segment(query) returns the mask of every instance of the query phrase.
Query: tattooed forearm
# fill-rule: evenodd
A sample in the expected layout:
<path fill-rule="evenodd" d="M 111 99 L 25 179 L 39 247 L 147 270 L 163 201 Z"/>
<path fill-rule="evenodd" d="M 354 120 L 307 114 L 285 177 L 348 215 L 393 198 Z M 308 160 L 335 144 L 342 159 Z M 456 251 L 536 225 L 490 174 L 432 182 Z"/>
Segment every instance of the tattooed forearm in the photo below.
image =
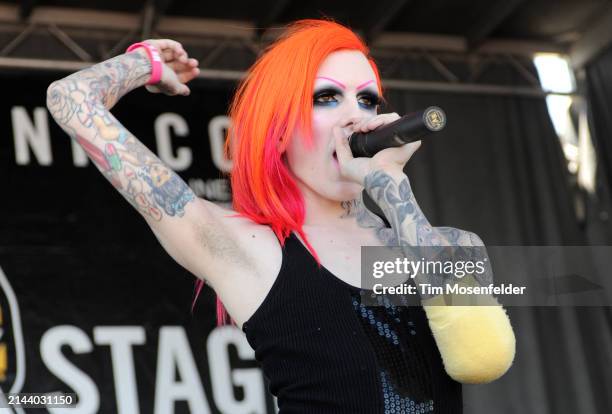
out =
<path fill-rule="evenodd" d="M 407 178 L 404 174 L 398 185 L 395 179 L 381 170 L 372 173 L 367 176 L 364 183 L 368 192 L 383 210 L 395 233 L 395 241 L 415 246 L 484 246 L 479 237 L 473 233 L 450 227 L 432 227 L 417 203 Z"/>
<path fill-rule="evenodd" d="M 356 201 L 355 214 L 357 222 L 361 227 L 374 229 L 378 238 L 383 246 L 397 246 L 399 244 L 395 235 L 393 229 L 386 227 L 382 219 L 368 209 L 364 204 L 361 192 L 359 197 Z"/>
<path fill-rule="evenodd" d="M 51 84 L 47 93 L 47 107 L 57 123 L 74 136 L 76 130 L 81 126 L 87 128 L 95 126 L 97 131 L 107 140 L 117 135 L 119 140 L 126 137 L 116 134 L 117 128 L 112 125 L 108 112 L 121 97 L 133 89 L 145 84 L 151 69 L 150 63 L 146 57 L 139 53 L 135 52 L 118 56 L 109 60 L 78 72 Z"/>
<path fill-rule="evenodd" d="M 483 260 L 488 261 L 488 256 L 483 242 L 476 234 L 450 227 L 434 227 L 430 224 L 417 203 L 407 178 L 404 174 L 392 176 L 381 170 L 366 175 L 364 183 L 366 190 L 383 211 L 392 228 L 386 228 L 383 224 L 382 220 L 361 205 L 357 217 L 358 223 L 364 227 L 372 227 L 376 229 L 377 234 L 383 245 L 390 246 L 400 246 L 407 258 L 420 259 L 415 256 L 416 251 L 422 256 L 429 260 L 456 260 L 465 259 L 474 261 Z M 490 263 L 486 264 L 486 272 L 475 277 L 481 285 L 492 283 L 493 279 Z M 426 280 L 417 276 L 416 280 L 435 285 L 447 283 L 444 278 L 430 278 Z M 411 246 L 420 248 L 411 250 Z M 432 247 L 425 249 L 421 247 Z"/>
<path fill-rule="evenodd" d="M 450 227 L 433 227 L 437 232 L 448 241 L 449 245 L 454 246 L 484 246 L 484 244 L 480 238 L 475 234 L 471 232 L 462 230 L 456 228 Z"/>
<path fill-rule="evenodd" d="M 62 107 L 55 104 L 55 99 L 62 101 L 62 96 L 71 96 L 72 93 L 76 93 L 74 101 L 81 102 L 88 97 L 81 94 L 87 93 L 98 102 L 102 103 L 105 108 L 110 110 L 120 98 L 132 90 L 145 84 L 151 72 L 151 66 L 147 57 L 138 52 L 121 55 L 75 73 L 55 83 L 49 88 L 53 93 L 51 97 L 52 101 L 49 109 L 55 118 L 54 111 Z M 54 86 L 58 87 L 56 91 Z"/>
<path fill-rule="evenodd" d="M 96 166 L 118 191 L 144 216 L 155 221 L 161 220 L 164 215 L 173 216 L 183 216 L 185 205 L 189 202 L 195 200 L 195 195 L 181 178 L 170 169 L 128 131 L 108 110 L 124 95 L 133 89 L 144 84 L 148 78 L 150 71 L 150 64 L 147 58 L 139 53 L 129 53 L 109 60 L 78 72 L 52 84 L 48 89 L 47 104 L 50 112 L 56 121 L 85 151 Z"/>
<path fill-rule="evenodd" d="M 367 192 L 381 208 L 395 233 L 396 241 L 400 244 L 415 246 L 437 246 L 448 245 L 446 241 L 441 234 L 435 231 L 426 218 L 417 203 L 407 178 L 405 174 L 398 184 L 390 175 L 380 169 L 369 174 L 365 177 L 364 184 Z"/>

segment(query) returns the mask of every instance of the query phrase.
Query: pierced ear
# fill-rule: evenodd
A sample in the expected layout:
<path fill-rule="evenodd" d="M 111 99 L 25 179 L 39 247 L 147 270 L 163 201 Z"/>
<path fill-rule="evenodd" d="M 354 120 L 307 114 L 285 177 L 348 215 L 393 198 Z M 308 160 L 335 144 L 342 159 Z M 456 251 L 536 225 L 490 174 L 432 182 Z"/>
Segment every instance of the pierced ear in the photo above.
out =
<path fill-rule="evenodd" d="M 276 148 L 280 154 L 286 153 L 291 137 L 284 135 L 285 136 L 280 136 L 276 144 Z"/>

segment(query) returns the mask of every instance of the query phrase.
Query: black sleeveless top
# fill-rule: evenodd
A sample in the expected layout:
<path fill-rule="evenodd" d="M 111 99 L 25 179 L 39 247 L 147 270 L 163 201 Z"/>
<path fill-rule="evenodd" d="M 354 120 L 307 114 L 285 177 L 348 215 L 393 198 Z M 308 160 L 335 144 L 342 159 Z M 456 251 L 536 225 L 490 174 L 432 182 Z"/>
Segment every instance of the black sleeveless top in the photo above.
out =
<path fill-rule="evenodd" d="M 419 306 L 396 306 L 383 300 L 385 306 L 366 306 L 361 304 L 360 289 L 346 283 L 318 264 L 300 240 L 292 233 L 286 240 L 279 274 L 261 305 L 242 327 L 269 383 L 270 392 L 277 397 L 280 413 L 336 414 L 462 413 L 462 385 L 451 379 L 445 371 L 423 309 Z"/>

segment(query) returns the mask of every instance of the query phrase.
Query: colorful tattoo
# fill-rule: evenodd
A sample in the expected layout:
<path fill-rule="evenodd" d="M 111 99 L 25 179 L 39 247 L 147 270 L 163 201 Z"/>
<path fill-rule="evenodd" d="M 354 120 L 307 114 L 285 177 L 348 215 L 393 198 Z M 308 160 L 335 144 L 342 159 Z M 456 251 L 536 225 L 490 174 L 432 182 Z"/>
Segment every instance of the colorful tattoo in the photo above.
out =
<path fill-rule="evenodd" d="M 161 220 L 165 214 L 169 216 L 184 216 L 186 204 L 196 199 L 195 195 L 185 182 L 135 137 L 111 114 L 110 110 L 119 99 L 134 88 L 144 85 L 149 76 L 151 68 L 148 59 L 139 53 L 127 53 L 78 72 L 54 83 L 48 88 L 47 105 L 50 112 L 56 121 L 85 151 L 96 166 L 112 184 L 143 215 L 156 221 Z"/>

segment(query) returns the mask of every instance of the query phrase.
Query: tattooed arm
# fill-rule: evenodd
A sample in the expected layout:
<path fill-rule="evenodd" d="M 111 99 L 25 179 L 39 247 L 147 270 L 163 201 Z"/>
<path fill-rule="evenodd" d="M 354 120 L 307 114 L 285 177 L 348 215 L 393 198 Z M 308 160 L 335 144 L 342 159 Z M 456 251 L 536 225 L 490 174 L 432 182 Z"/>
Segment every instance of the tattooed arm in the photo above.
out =
<path fill-rule="evenodd" d="M 193 195 L 182 181 L 175 175 L 149 150 L 139 141 L 111 114 L 110 110 L 121 97 L 132 90 L 145 84 L 151 71 L 151 65 L 146 55 L 136 52 L 119 56 L 71 75 L 50 85 L 47 92 L 47 106 L 54 119 L 85 151 L 94 164 L 119 192 L 148 220 L 161 221 L 164 215 L 171 216 L 182 215 L 186 204 L 194 199 Z M 171 203 L 169 197 L 162 197 L 164 187 L 170 189 L 169 182 L 175 188 L 165 193 L 183 194 L 182 203 Z"/>
<path fill-rule="evenodd" d="M 339 126 L 334 128 L 335 146 L 341 174 L 346 178 L 362 185 L 383 211 L 392 228 L 383 227 L 381 220 L 365 211 L 362 203 L 357 219 L 368 227 L 375 227 L 382 244 L 393 246 L 445 246 L 467 244 L 482 244 L 479 238 L 472 233 L 446 228 L 436 229 L 429 223 L 416 202 L 403 168 L 413 154 L 420 147 L 420 142 L 407 144 L 397 148 L 384 149 L 371 158 L 353 158 L 346 135 Z M 467 383 L 483 383 L 492 381 L 505 373 L 512 363 L 515 351 L 515 340 L 513 331 L 504 309 L 490 296 L 488 306 L 444 306 L 443 298 L 439 296 L 422 300 L 429 324 L 448 374 L 457 381 Z M 353 130 L 367 131 L 399 118 L 398 114 L 381 114 L 353 125 Z"/>
<path fill-rule="evenodd" d="M 479 299 L 478 306 L 446 306 L 442 296 L 423 298 L 423 306 L 447 372 L 455 380 L 465 383 L 485 383 L 495 380 L 505 373 L 511 365 L 515 355 L 515 337 L 507 315 L 493 296 L 484 296 Z M 479 237 L 473 233 L 452 228 L 431 226 L 416 202 L 407 177 L 401 170 L 389 170 L 378 169 L 369 173 L 364 180 L 364 185 L 368 193 L 381 208 L 393 229 L 379 230 L 379 234 L 386 234 L 384 241 L 385 245 L 422 246 L 484 246 Z M 428 259 L 437 260 L 436 256 Z"/>
<path fill-rule="evenodd" d="M 407 176 L 399 170 L 390 172 L 379 169 L 368 174 L 364 179 L 364 185 L 368 193 L 383 211 L 392 228 L 397 245 L 420 246 L 484 246 L 479 237 L 474 233 L 449 227 L 433 227 L 429 222 L 420 208 L 414 196 Z"/>
<path fill-rule="evenodd" d="M 219 246 L 230 246 L 229 233 L 218 220 L 220 208 L 207 201 L 197 198 L 185 182 L 121 124 L 109 111 L 121 97 L 146 83 L 151 73 L 151 65 L 142 47 L 133 52 L 121 55 L 73 74 L 50 85 L 47 92 L 47 106 L 53 117 L 66 133 L 82 147 L 99 170 L 132 206 L 143 216 L 162 245 L 177 262 L 197 276 L 202 278 L 221 273 L 213 265 L 229 258 L 232 254 L 219 254 Z M 169 95 L 188 94 L 189 90 L 185 83 L 197 75 L 197 61 L 189 59 L 178 43 L 170 40 L 155 40 L 164 60 L 161 82 L 154 89 Z"/>

